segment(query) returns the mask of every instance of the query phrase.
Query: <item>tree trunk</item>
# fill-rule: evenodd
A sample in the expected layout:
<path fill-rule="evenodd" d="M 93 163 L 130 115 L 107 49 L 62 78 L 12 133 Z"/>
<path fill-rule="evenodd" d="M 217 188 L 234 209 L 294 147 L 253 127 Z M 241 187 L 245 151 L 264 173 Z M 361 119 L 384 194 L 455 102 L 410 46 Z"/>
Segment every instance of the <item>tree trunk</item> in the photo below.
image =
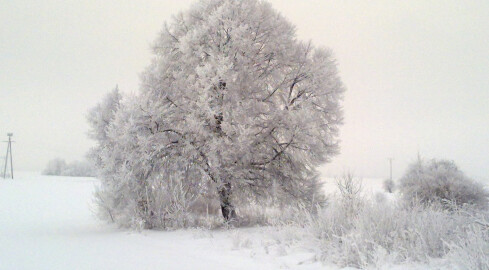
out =
<path fill-rule="evenodd" d="M 231 192 L 231 183 L 225 181 L 218 189 L 218 191 L 220 202 L 222 214 L 226 222 L 235 222 L 237 218 L 236 214 L 235 209 L 230 200 Z M 214 131 L 218 137 L 224 137 L 224 133 L 222 129 L 222 123 L 224 119 L 222 111 L 214 116 L 216 125 Z M 218 100 L 219 106 L 222 110 L 224 100 L 224 93 L 226 89 L 226 82 L 221 80 L 219 82 L 218 89 L 220 90 L 218 93 Z"/>
<path fill-rule="evenodd" d="M 218 190 L 221 208 L 222 214 L 226 222 L 229 222 L 236 221 L 237 216 L 236 215 L 235 209 L 230 200 L 231 190 L 231 184 L 229 183 L 224 183 Z"/>

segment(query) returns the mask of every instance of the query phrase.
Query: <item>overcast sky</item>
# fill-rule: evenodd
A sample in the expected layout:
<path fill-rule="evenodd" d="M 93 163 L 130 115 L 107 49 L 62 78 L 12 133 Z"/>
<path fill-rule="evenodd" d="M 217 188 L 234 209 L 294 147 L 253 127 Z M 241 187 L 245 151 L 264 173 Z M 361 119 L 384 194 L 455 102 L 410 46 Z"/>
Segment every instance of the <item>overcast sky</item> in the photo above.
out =
<path fill-rule="evenodd" d="M 365 1 L 273 0 L 271 4 L 296 25 L 300 39 L 311 40 L 317 45 L 330 47 L 337 57 L 342 78 L 347 88 L 344 104 L 345 123 L 341 130 L 341 154 L 322 169 L 326 175 L 336 175 L 347 169 L 362 177 L 389 177 L 388 157 L 394 157 L 394 177 L 400 177 L 410 162 L 416 159 L 418 151 L 424 158 L 444 158 L 453 160 L 471 177 L 489 182 L 489 1 Z M 6 132 L 13 132 L 16 143 L 13 145 L 14 167 L 19 170 L 41 171 L 50 159 L 58 157 L 71 161 L 83 158 L 92 143 L 86 136 L 88 127 L 85 117 L 88 109 L 98 102 L 102 96 L 117 85 L 123 92 L 136 92 L 139 84 L 139 74 L 150 61 L 150 46 L 164 22 L 170 19 L 171 15 L 188 8 L 193 1 L 174 0 L 134 1 L 107 0 L 91 1 L 38 1 L 0 0 L 0 139 L 6 138 Z M 0 157 L 6 149 L 3 142 L 0 146 Z"/>

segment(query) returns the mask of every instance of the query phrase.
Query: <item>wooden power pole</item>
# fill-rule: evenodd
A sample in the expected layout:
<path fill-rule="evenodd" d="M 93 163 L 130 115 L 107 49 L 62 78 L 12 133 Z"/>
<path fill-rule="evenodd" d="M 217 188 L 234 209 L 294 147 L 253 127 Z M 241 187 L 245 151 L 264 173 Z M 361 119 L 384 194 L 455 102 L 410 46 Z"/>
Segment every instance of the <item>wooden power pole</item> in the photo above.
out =
<path fill-rule="evenodd" d="M 8 143 L 7 148 L 7 152 L 6 154 L 4 167 L 3 178 L 6 178 L 8 162 L 10 156 L 10 167 L 11 171 L 10 175 L 12 179 L 14 179 L 13 168 L 12 149 L 12 142 L 11 138 L 13 135 L 13 133 L 9 133 L 7 134 L 8 138 L 8 141 L 4 141 Z"/>
<path fill-rule="evenodd" d="M 392 175 L 392 164 L 393 158 L 388 158 L 390 166 L 390 180 L 392 181 L 393 180 Z"/>

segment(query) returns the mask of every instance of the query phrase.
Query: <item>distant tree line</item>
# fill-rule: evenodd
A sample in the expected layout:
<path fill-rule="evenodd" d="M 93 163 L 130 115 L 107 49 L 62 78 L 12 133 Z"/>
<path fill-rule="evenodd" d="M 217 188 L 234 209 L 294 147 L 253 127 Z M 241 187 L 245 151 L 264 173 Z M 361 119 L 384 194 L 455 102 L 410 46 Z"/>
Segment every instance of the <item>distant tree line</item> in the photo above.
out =
<path fill-rule="evenodd" d="M 90 162 L 86 161 L 75 161 L 68 163 L 63 159 L 59 158 L 55 158 L 57 159 L 50 160 L 45 168 L 42 173 L 44 175 L 64 176 L 83 177 L 95 177 L 95 170 L 93 166 Z"/>

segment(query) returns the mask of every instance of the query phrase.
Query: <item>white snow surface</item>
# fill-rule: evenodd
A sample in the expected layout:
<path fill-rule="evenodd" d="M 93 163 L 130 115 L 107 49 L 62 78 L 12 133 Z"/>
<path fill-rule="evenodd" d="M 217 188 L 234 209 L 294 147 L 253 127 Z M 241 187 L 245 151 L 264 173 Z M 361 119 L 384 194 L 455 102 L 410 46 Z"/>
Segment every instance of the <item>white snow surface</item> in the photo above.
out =
<path fill-rule="evenodd" d="M 13 180 L 0 178 L 0 270 L 43 269 L 122 269 L 218 269 L 336 269 L 332 266 L 326 266 L 313 260 L 314 252 L 298 246 L 281 245 L 273 237 L 274 228 L 268 227 L 212 230 L 148 231 L 136 232 L 118 228 L 100 222 L 93 213 L 92 193 L 98 182 L 95 178 L 42 176 L 24 173 Z"/>

